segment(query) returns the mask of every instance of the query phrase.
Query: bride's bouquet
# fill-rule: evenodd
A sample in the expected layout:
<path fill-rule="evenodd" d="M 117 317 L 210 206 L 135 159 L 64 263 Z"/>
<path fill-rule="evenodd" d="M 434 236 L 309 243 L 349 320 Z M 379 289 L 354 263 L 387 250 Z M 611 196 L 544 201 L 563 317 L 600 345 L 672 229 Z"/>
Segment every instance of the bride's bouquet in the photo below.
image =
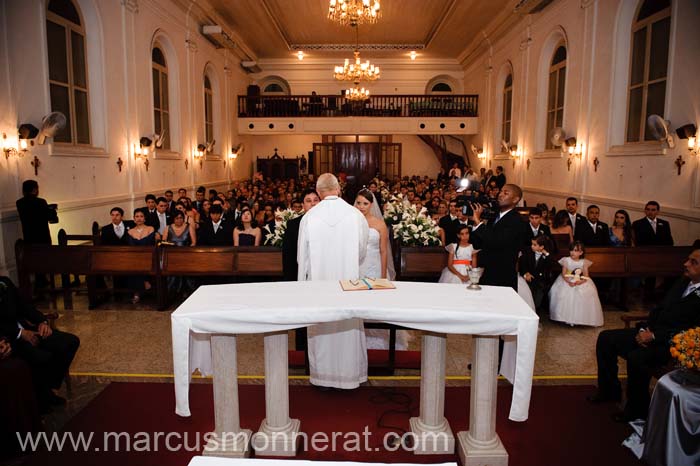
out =
<path fill-rule="evenodd" d="M 274 231 L 271 231 L 269 224 L 263 227 L 266 231 L 264 244 L 274 246 L 280 248 L 282 247 L 288 221 L 300 216 L 302 214 L 289 209 L 281 210 L 276 211 L 275 216 L 276 219 L 275 224 Z"/>
<path fill-rule="evenodd" d="M 419 212 L 414 205 L 403 201 L 403 197 L 399 194 L 391 197 L 390 201 L 385 206 L 384 219 L 388 226 L 392 229 L 394 238 L 398 240 L 402 246 L 440 246 L 441 242 L 439 236 L 437 223 L 428 215 L 425 206 Z"/>

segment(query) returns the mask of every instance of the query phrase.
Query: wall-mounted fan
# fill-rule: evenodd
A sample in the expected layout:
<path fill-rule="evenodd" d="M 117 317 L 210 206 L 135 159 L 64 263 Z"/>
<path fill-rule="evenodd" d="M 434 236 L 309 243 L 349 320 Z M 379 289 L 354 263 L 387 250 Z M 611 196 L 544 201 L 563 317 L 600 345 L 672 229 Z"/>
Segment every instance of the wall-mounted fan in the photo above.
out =
<path fill-rule="evenodd" d="M 551 144 L 555 147 L 561 147 L 563 142 L 566 138 L 566 134 L 562 127 L 556 127 L 552 129 L 549 135 L 550 140 Z"/>
<path fill-rule="evenodd" d="M 669 148 L 674 148 L 675 144 L 672 133 L 669 130 L 670 122 L 655 114 L 651 114 L 647 119 L 647 125 L 650 134 L 653 139 L 660 142 L 666 142 Z"/>
<path fill-rule="evenodd" d="M 49 137 L 53 138 L 57 132 L 64 128 L 66 125 L 67 120 L 64 114 L 60 112 L 52 112 L 42 118 L 41 128 L 37 137 L 38 144 L 44 144 L 46 138 Z"/>
<path fill-rule="evenodd" d="M 477 157 L 478 157 L 479 153 L 478 148 L 473 144 L 470 145 L 470 150 L 472 154 L 473 155 Z"/>
<path fill-rule="evenodd" d="M 205 151 L 208 153 L 211 153 L 215 144 L 216 141 L 214 140 L 210 141 L 212 142 L 207 142 L 205 147 Z"/>
<path fill-rule="evenodd" d="M 508 143 L 504 140 L 501 140 L 501 144 L 502 152 L 506 153 L 510 152 L 510 147 Z"/>

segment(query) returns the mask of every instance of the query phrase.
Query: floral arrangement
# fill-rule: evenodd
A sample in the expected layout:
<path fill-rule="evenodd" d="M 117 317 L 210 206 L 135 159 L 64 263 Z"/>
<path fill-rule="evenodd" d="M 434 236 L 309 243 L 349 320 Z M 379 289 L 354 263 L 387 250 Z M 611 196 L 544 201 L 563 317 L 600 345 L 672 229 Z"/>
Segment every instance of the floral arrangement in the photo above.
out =
<path fill-rule="evenodd" d="M 276 221 L 275 224 L 274 231 L 271 230 L 269 225 L 265 225 L 264 229 L 266 230 L 265 239 L 264 244 L 274 246 L 280 248 L 282 247 L 288 221 L 300 216 L 302 214 L 289 209 L 281 210 L 276 211 L 275 216 Z"/>
<path fill-rule="evenodd" d="M 672 340 L 672 345 L 670 349 L 671 354 L 678 362 L 681 368 L 700 370 L 700 327 L 695 327 L 679 333 L 674 336 Z"/>
<path fill-rule="evenodd" d="M 385 205 L 384 220 L 393 232 L 393 237 L 400 241 L 401 245 L 406 246 L 440 246 L 441 242 L 439 236 L 437 223 L 430 217 L 426 215 L 427 210 L 424 206 L 419 212 L 414 205 L 404 202 L 402 195 L 393 196 Z"/>

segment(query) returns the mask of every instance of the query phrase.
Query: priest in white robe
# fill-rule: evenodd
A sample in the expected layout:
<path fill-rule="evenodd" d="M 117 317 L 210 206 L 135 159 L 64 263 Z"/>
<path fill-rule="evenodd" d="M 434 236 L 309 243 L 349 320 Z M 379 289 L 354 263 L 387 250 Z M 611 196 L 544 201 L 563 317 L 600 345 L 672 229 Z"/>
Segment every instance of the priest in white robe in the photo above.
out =
<path fill-rule="evenodd" d="M 359 278 L 359 265 L 366 253 L 368 234 L 368 224 L 363 215 L 355 208 L 340 198 L 340 186 L 336 177 L 329 173 L 319 176 L 316 187 L 322 201 L 303 217 L 300 226 L 298 244 L 298 277 L 299 281 L 342 280 Z M 367 355 L 364 328 L 361 318 L 316 325 L 308 328 L 308 346 L 310 369 L 310 381 L 313 385 L 345 389 L 354 389 L 367 380 Z M 313 300 L 312 296 L 305 298 Z"/>

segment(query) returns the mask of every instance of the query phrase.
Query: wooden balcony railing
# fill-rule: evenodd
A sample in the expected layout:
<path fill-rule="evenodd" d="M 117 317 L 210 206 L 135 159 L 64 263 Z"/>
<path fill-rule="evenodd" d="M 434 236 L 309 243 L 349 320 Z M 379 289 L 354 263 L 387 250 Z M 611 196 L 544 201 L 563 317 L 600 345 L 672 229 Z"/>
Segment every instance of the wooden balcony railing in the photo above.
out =
<path fill-rule="evenodd" d="M 334 95 L 272 96 L 258 96 L 238 95 L 239 117 L 255 118 L 272 117 L 344 117 L 354 116 L 375 117 L 478 117 L 478 95 L 380 95 L 372 96 L 366 101 L 351 101 L 342 96 Z"/>

